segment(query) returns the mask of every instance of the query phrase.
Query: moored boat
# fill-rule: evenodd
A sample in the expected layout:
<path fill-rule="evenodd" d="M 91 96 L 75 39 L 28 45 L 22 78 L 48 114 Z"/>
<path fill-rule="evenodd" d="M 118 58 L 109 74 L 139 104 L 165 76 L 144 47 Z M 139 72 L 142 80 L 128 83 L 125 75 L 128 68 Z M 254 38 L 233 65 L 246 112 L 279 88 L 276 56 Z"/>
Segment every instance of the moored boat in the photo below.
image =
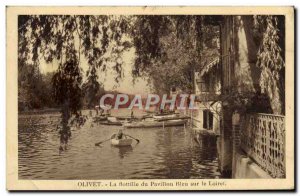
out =
<path fill-rule="evenodd" d="M 167 121 L 163 121 L 161 122 L 155 121 L 146 121 L 138 122 L 124 123 L 123 126 L 127 128 L 147 128 L 162 127 L 179 126 L 185 125 L 184 124 L 188 121 L 184 120 L 171 120 Z"/>
<path fill-rule="evenodd" d="M 157 119 L 154 120 L 159 121 L 166 121 L 173 120 L 177 120 L 182 119 L 180 120 L 186 119 L 190 119 L 190 117 L 186 116 L 178 116 L 174 117 L 169 117 Z"/>
<path fill-rule="evenodd" d="M 142 120 L 148 118 L 152 118 L 152 115 L 146 114 L 147 115 L 137 116 L 116 116 L 114 117 L 116 121 L 117 120 L 121 121 L 136 120 Z"/>
<path fill-rule="evenodd" d="M 132 143 L 132 139 L 127 137 L 125 134 L 122 139 L 118 139 L 116 138 L 116 134 L 113 134 L 111 137 L 111 144 L 115 146 L 130 146 Z"/>
<path fill-rule="evenodd" d="M 94 122 L 102 121 L 106 121 L 108 119 L 107 116 L 97 116 L 93 118 Z"/>
<path fill-rule="evenodd" d="M 118 126 L 122 126 L 123 124 L 124 123 L 120 122 L 115 121 L 117 122 L 107 121 L 102 121 L 100 122 L 99 123 L 99 124 L 104 125 L 111 125 Z"/>
<path fill-rule="evenodd" d="M 115 122 L 119 120 L 117 118 L 113 116 L 110 116 L 107 118 L 108 121 Z"/>
<path fill-rule="evenodd" d="M 135 117 L 127 116 L 116 116 L 116 118 L 115 116 L 116 120 L 128 120 L 137 119 Z"/>

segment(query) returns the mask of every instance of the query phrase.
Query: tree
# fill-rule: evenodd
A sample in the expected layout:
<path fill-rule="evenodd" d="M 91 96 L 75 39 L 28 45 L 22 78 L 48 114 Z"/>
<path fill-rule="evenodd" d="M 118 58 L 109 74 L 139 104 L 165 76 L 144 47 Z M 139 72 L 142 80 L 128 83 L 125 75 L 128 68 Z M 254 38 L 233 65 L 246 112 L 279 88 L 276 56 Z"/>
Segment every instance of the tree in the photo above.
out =
<path fill-rule="evenodd" d="M 133 75 L 138 76 L 143 76 L 149 78 L 149 83 L 153 86 L 155 91 L 160 94 L 168 93 L 173 86 L 186 92 L 191 92 L 193 87 L 193 72 L 202 70 L 206 64 L 218 57 L 219 53 L 218 47 L 213 43 L 219 37 L 219 29 L 214 25 L 208 24 L 207 20 L 212 20 L 219 19 L 216 17 L 192 16 L 188 15 L 181 16 L 140 16 L 136 18 L 136 25 L 133 34 L 137 56 L 133 72 Z"/>
<path fill-rule="evenodd" d="M 168 93 L 172 87 L 177 87 L 177 89 L 181 89 L 189 93 L 192 90 L 193 68 L 196 62 L 195 57 L 195 51 L 190 48 L 185 46 L 182 41 L 177 39 L 174 32 L 168 35 L 161 38 L 160 41 L 160 47 L 163 52 L 164 50 L 164 56 L 160 59 L 155 61 L 151 67 L 148 72 L 148 77 L 150 78 L 154 88 L 157 93 L 160 94 Z"/>
<path fill-rule="evenodd" d="M 105 94 L 105 90 L 104 89 L 103 84 L 100 84 L 97 79 L 98 79 L 98 76 L 96 74 L 92 74 L 83 85 L 82 89 L 83 89 L 84 94 L 84 98 L 88 108 L 93 108 L 94 106 L 99 104 L 99 101 L 102 95 Z M 95 69 L 94 71 L 96 71 Z"/>
<path fill-rule="evenodd" d="M 52 98 L 52 86 L 51 84 L 53 73 L 41 74 L 38 68 L 32 65 L 28 65 L 26 66 L 20 66 L 18 73 L 18 111 L 22 111 L 30 109 L 41 109 L 45 107 L 55 107 L 54 101 Z"/>

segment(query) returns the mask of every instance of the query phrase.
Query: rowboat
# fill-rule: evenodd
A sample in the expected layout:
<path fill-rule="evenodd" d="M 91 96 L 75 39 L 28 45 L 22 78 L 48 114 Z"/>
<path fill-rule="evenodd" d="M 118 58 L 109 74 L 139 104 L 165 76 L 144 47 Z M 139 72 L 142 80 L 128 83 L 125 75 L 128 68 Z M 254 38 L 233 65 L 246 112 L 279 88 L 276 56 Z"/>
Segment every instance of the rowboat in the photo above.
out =
<path fill-rule="evenodd" d="M 179 116 L 175 117 L 170 117 L 169 119 L 169 117 L 158 119 L 154 119 L 157 121 L 162 121 L 177 120 L 190 119 L 190 117 L 186 116 Z"/>
<path fill-rule="evenodd" d="M 132 139 L 127 137 L 127 136 L 124 135 L 122 139 L 118 139 L 116 138 L 116 134 L 113 134 L 111 137 L 111 144 L 115 146 L 130 146 L 132 143 Z"/>
<path fill-rule="evenodd" d="M 116 118 L 115 116 L 116 120 L 124 120 L 122 121 L 127 120 L 137 119 L 135 117 L 127 116 L 116 116 Z"/>
<path fill-rule="evenodd" d="M 107 119 L 108 121 L 115 122 L 117 121 L 117 118 L 113 116 L 109 116 Z"/>
<path fill-rule="evenodd" d="M 107 116 L 98 116 L 93 118 L 94 122 L 103 121 L 104 121 L 108 119 Z"/>
<path fill-rule="evenodd" d="M 117 120 L 121 121 L 128 120 L 126 121 L 131 120 L 140 120 L 148 118 L 152 118 L 152 115 L 146 114 L 148 115 L 136 116 L 116 116 L 114 117 L 116 121 Z M 112 119 L 111 119 L 112 121 L 114 120 Z"/>
<path fill-rule="evenodd" d="M 188 121 L 184 120 L 171 120 L 167 121 L 160 122 L 156 121 L 148 121 L 138 122 L 124 123 L 123 126 L 127 128 L 145 128 L 162 127 L 180 126 L 181 126 L 185 124 Z"/>
<path fill-rule="evenodd" d="M 162 119 L 169 118 L 173 118 L 177 116 L 177 114 L 159 114 L 157 115 L 153 115 L 153 118 L 156 119 Z"/>

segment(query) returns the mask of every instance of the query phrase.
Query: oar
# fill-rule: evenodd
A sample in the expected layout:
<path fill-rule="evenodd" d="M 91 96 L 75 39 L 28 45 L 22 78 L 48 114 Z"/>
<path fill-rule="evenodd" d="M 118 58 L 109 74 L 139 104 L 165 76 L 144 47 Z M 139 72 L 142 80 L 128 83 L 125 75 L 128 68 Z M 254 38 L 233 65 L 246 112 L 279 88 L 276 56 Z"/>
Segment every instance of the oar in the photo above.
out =
<path fill-rule="evenodd" d="M 140 141 L 140 140 L 135 138 L 131 136 L 126 134 L 126 136 L 131 137 L 131 138 L 136 140 L 138 144 Z M 124 133 L 124 135 L 125 135 L 125 134 Z"/>
<path fill-rule="evenodd" d="M 97 143 L 95 143 L 95 146 L 99 146 L 100 144 L 110 140 L 110 137 L 109 139 L 102 141 L 101 141 Z"/>

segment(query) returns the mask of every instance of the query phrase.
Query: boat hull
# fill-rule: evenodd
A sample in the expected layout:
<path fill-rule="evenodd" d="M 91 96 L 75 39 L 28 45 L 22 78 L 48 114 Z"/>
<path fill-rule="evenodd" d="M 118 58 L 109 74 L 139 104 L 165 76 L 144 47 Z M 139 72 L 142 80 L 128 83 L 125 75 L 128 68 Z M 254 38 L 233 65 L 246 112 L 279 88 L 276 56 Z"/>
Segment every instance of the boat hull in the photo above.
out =
<path fill-rule="evenodd" d="M 162 119 L 169 118 L 173 118 L 177 116 L 177 114 L 169 114 L 167 115 L 154 115 L 153 118 L 156 119 Z"/>
<path fill-rule="evenodd" d="M 145 122 L 129 123 L 125 123 L 123 126 L 127 128 L 148 128 L 163 127 L 180 126 L 182 126 L 188 121 L 184 120 L 176 120 L 172 121 L 166 121 L 160 122 L 156 121 L 150 122 Z"/>
<path fill-rule="evenodd" d="M 112 140 L 111 138 L 111 144 L 115 146 L 131 146 L 132 142 L 132 139 L 128 138 L 122 139 L 117 139 L 113 138 Z"/>
<path fill-rule="evenodd" d="M 94 122 L 105 121 L 107 120 L 107 117 L 106 116 L 100 117 L 102 116 L 98 117 L 95 117 L 93 118 Z"/>
<path fill-rule="evenodd" d="M 108 122 L 105 121 L 101 121 L 103 122 L 99 122 L 99 124 L 104 125 L 118 126 L 122 126 L 122 123 L 120 122 L 112 122 L 106 121 Z"/>

